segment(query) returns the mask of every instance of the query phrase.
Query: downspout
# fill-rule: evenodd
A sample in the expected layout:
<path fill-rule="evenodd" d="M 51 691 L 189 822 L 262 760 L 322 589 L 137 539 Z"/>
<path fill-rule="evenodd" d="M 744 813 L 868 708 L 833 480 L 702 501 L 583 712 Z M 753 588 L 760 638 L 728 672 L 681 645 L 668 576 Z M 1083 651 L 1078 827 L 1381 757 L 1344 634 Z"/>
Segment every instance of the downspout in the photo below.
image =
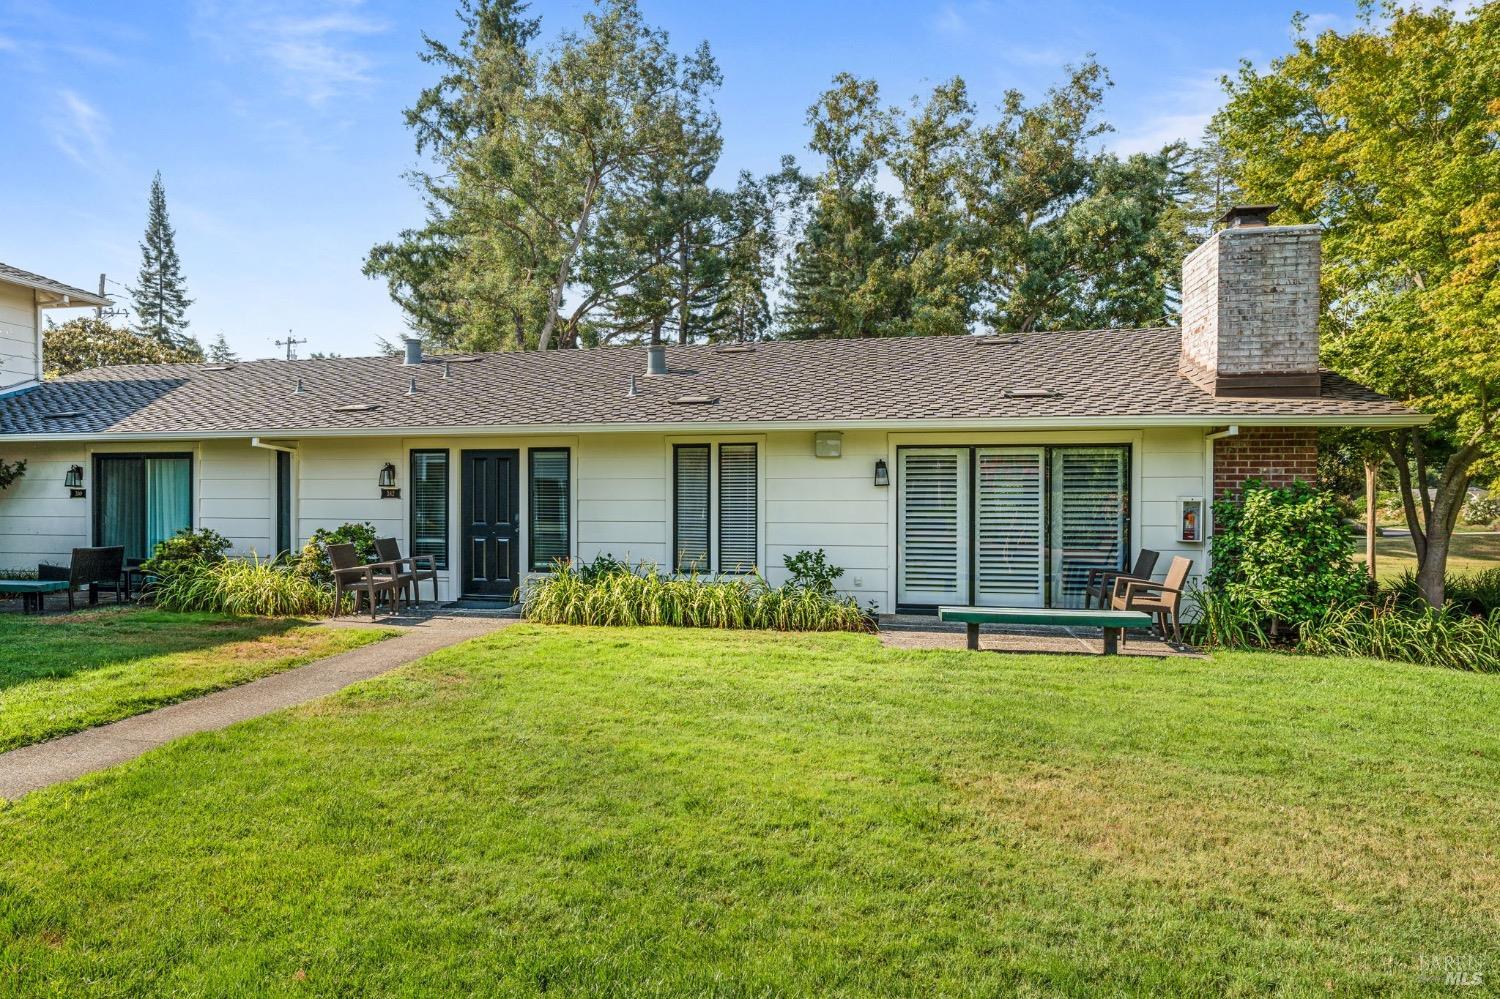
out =
<path fill-rule="evenodd" d="M 1211 541 L 1214 531 L 1213 514 L 1215 470 L 1214 461 L 1214 442 L 1226 438 L 1239 436 L 1240 426 L 1232 423 L 1224 430 L 1205 434 L 1205 482 L 1204 525 L 1203 536 L 1204 542 L 1203 557 L 1205 578 L 1210 568 L 1211 554 Z"/>
<path fill-rule="evenodd" d="M 296 454 L 298 450 L 296 447 L 276 444 L 263 441 L 259 436 L 250 438 L 250 446 L 269 450 L 291 454 Z"/>

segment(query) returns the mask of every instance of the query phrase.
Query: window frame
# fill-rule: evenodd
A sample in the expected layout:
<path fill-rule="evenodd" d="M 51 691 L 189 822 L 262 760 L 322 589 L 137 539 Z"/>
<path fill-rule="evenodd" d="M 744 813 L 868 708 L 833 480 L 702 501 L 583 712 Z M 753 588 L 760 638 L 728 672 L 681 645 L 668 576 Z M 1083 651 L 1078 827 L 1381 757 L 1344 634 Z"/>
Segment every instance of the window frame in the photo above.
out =
<path fill-rule="evenodd" d="M 764 571 L 766 536 L 767 469 L 763 458 L 768 451 L 765 435 L 724 434 L 684 435 L 667 436 L 668 453 L 665 458 L 668 548 L 664 563 L 676 577 L 686 575 L 676 564 L 679 545 L 677 487 L 679 449 L 683 447 L 708 448 L 708 529 L 706 563 L 697 568 L 699 575 L 724 575 L 721 558 L 721 481 L 719 448 L 724 445 L 749 445 L 755 448 L 755 521 L 755 568 Z"/>
<path fill-rule="evenodd" d="M 290 553 L 295 542 L 292 526 L 294 502 L 292 490 L 293 473 L 292 468 L 293 455 L 286 451 L 278 450 L 274 452 L 275 476 L 275 492 L 274 496 L 275 518 L 275 536 L 274 543 L 278 555 Z"/>
<path fill-rule="evenodd" d="M 713 442 L 707 441 L 673 442 L 672 453 L 670 490 L 671 502 L 671 547 L 668 560 L 672 568 L 673 575 L 681 575 L 691 572 L 700 572 L 706 575 L 713 575 L 716 518 L 715 473 L 714 467 L 716 455 Z M 678 483 L 681 455 L 684 449 L 707 450 L 706 468 L 708 479 L 705 485 L 705 501 L 708 507 L 704 512 L 705 525 L 704 554 L 706 564 L 700 569 L 683 570 L 680 564 Z"/>
<path fill-rule="evenodd" d="M 560 453 L 565 457 L 566 479 L 566 494 L 564 498 L 563 541 L 564 558 L 570 561 L 574 558 L 573 502 L 575 490 L 572 447 L 567 445 L 551 445 L 527 448 L 527 483 L 526 504 L 527 508 L 526 557 L 527 572 L 549 572 L 553 569 L 551 559 L 546 566 L 538 567 L 535 546 L 538 506 L 536 502 L 536 454 Z"/>
<path fill-rule="evenodd" d="M 188 463 L 188 508 L 190 512 L 189 530 L 196 530 L 199 524 L 196 483 L 197 465 L 194 451 L 135 451 L 131 452 L 96 452 L 91 455 L 92 492 L 90 526 L 92 540 L 96 546 L 101 543 L 102 533 L 100 528 L 104 504 L 103 477 L 100 470 L 101 463 L 106 460 L 123 459 L 134 459 L 143 462 L 149 459 L 186 459 Z M 150 558 L 152 553 L 147 553 L 146 558 Z"/>
<path fill-rule="evenodd" d="M 448 571 L 451 562 L 452 480 L 453 469 L 450 448 L 414 448 L 409 450 L 408 465 L 410 488 L 410 499 L 408 503 L 408 513 L 409 555 L 414 556 L 420 554 L 416 551 L 417 529 L 417 460 L 420 455 L 442 455 L 444 460 L 442 479 L 442 538 L 441 555 L 434 556 L 434 567 L 440 571 Z"/>
<path fill-rule="evenodd" d="M 712 472 L 717 481 L 711 487 L 714 509 L 712 513 L 713 548 L 721 574 L 750 575 L 760 569 L 761 513 L 760 459 L 761 449 L 756 441 L 731 440 L 715 442 Z M 754 553 L 748 570 L 729 570 L 725 568 L 724 543 L 724 502 L 723 449 L 727 447 L 750 447 L 753 460 L 753 473 L 751 478 L 752 546 Z"/>

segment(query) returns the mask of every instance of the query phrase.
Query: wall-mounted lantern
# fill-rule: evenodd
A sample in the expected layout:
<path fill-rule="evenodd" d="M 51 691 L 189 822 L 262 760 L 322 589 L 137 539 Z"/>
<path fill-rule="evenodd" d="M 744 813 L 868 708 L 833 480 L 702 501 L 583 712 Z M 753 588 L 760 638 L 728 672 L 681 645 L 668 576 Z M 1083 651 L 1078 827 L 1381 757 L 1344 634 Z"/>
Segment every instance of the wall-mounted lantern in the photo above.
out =
<path fill-rule="evenodd" d="M 378 479 L 378 483 L 380 490 L 380 499 L 395 499 L 400 497 L 400 491 L 396 486 L 396 466 L 392 463 L 388 462 L 381 468 Z"/>
<path fill-rule="evenodd" d="M 887 463 L 884 459 L 877 459 L 874 471 L 874 485 L 878 487 L 886 487 L 890 485 L 890 481 Z"/>
<path fill-rule="evenodd" d="M 83 470 L 82 466 L 75 464 L 70 466 L 65 475 L 64 485 L 69 491 L 70 498 L 82 498 L 86 495 L 83 480 Z"/>

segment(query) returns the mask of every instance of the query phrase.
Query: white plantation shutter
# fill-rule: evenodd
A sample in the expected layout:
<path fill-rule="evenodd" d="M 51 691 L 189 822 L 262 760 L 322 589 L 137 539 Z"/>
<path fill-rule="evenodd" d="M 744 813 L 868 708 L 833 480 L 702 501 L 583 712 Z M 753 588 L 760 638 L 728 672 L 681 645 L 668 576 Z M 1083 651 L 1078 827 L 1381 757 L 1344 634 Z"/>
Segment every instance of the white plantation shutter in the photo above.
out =
<path fill-rule="evenodd" d="M 1071 447 L 1053 449 L 1051 477 L 1052 523 L 1052 606 L 1081 607 L 1088 573 L 1091 568 L 1121 568 L 1124 550 L 1126 452 L 1120 448 L 1091 448 Z"/>
<path fill-rule="evenodd" d="M 1045 451 L 1040 448 L 981 448 L 976 451 L 975 538 L 974 604 L 987 606 L 1034 607 L 1043 605 L 1045 572 L 1044 503 Z"/>
<path fill-rule="evenodd" d="M 708 573 L 712 571 L 709 560 L 710 494 L 711 447 L 707 444 L 674 445 L 674 505 L 673 509 L 674 567 L 678 573 Z"/>
<path fill-rule="evenodd" d="M 898 603 L 920 605 L 967 603 L 968 589 L 968 449 L 901 449 L 898 467 L 901 560 L 898 590 Z"/>
<path fill-rule="evenodd" d="M 758 560 L 757 525 L 757 449 L 755 444 L 721 444 L 719 448 L 719 571 L 725 573 L 749 573 L 756 567 Z"/>
<path fill-rule="evenodd" d="M 411 492 L 410 509 L 411 553 L 415 556 L 432 556 L 438 569 L 448 569 L 449 477 L 448 463 L 449 455 L 447 450 L 411 451 Z"/>

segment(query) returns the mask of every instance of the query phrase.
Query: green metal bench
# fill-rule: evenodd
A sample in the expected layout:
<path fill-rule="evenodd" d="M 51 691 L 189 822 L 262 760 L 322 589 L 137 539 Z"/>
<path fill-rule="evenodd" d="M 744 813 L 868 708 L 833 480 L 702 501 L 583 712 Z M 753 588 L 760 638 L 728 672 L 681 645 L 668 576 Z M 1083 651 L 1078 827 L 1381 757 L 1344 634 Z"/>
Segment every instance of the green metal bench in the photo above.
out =
<path fill-rule="evenodd" d="M 70 585 L 67 580 L 0 580 L 0 594 L 20 594 L 23 602 L 23 613 L 34 609 L 41 614 L 46 593 L 66 591 Z"/>
<path fill-rule="evenodd" d="M 1124 629 L 1147 630 L 1152 626 L 1152 617 L 1144 612 L 1101 609 L 1006 608 L 998 607 L 952 606 L 939 608 L 939 620 L 946 622 L 961 622 L 967 624 L 967 646 L 969 650 L 979 650 L 979 624 L 1002 624 L 1069 627 L 1098 627 L 1103 629 L 1103 652 L 1107 655 L 1117 654 L 1119 638 Z"/>

